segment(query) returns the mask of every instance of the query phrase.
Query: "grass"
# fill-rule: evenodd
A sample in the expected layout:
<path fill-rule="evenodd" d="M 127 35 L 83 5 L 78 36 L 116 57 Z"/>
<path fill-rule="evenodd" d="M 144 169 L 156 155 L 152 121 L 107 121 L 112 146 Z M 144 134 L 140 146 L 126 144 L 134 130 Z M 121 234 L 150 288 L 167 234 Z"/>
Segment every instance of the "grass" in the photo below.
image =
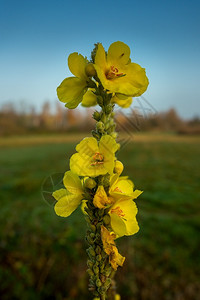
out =
<path fill-rule="evenodd" d="M 122 296 L 122 300 L 183 300 L 200 300 L 199 270 L 200 260 L 199 252 L 200 242 L 200 197 L 199 188 L 200 138 L 166 136 L 138 135 L 129 143 L 120 150 L 118 157 L 125 164 L 125 172 L 134 182 L 137 188 L 145 191 L 137 201 L 140 230 L 135 236 L 121 238 L 118 242 L 120 253 L 126 257 L 126 262 L 123 268 L 118 270 L 117 275 L 118 290 Z M 73 299 L 91 299 L 87 291 L 86 258 L 84 236 L 86 229 L 85 223 L 79 209 L 68 219 L 56 217 L 51 205 L 43 200 L 41 193 L 41 187 L 45 178 L 52 174 L 65 172 L 68 168 L 69 158 L 74 151 L 76 143 L 81 137 L 46 136 L 40 137 L 29 137 L 0 139 L 0 164 L 1 168 L 0 177 L 0 192 L 1 200 L 0 229 L 1 235 L 0 248 L 1 252 L 0 261 L 0 292 L 2 300 L 19 299 L 23 300 L 44 299 L 68 300 Z"/>

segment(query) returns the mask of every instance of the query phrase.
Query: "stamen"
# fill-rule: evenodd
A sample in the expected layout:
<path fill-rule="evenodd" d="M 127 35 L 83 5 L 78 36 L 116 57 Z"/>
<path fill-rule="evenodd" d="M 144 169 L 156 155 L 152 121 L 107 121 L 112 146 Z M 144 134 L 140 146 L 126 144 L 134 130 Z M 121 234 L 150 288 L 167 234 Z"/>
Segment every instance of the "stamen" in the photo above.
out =
<path fill-rule="evenodd" d="M 113 65 L 109 68 L 111 69 L 107 72 L 106 77 L 108 79 L 113 79 L 125 76 L 127 74 L 121 73 L 119 73 L 119 70 L 115 67 Z"/>
<path fill-rule="evenodd" d="M 92 158 L 93 162 L 92 161 L 91 166 L 94 166 L 99 165 L 104 163 L 104 158 L 102 154 L 98 152 L 96 152 L 93 156 Z"/>
<path fill-rule="evenodd" d="M 123 193 L 122 190 L 119 189 L 119 187 L 116 187 L 114 190 L 114 192 L 118 192 Z"/>
<path fill-rule="evenodd" d="M 111 210 L 111 213 L 115 213 L 116 214 L 120 217 L 122 218 L 126 215 L 123 213 L 123 209 L 122 211 L 119 206 Z"/>

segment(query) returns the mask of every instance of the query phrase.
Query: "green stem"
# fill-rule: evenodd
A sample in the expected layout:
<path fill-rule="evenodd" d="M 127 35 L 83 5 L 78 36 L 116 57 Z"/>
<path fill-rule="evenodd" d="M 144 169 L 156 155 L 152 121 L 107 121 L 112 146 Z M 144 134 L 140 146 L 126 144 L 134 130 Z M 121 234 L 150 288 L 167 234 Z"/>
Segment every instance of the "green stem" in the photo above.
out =
<path fill-rule="evenodd" d="M 88 201 L 86 211 L 88 215 L 87 220 L 89 229 L 86 236 L 86 239 L 90 247 L 87 249 L 88 257 L 89 255 L 88 264 L 88 273 L 90 277 L 90 281 L 89 288 L 93 293 L 95 297 L 98 297 L 102 300 L 107 300 L 107 292 L 110 287 L 113 280 L 113 270 L 109 262 L 109 258 L 107 254 L 103 251 L 103 245 L 101 239 L 101 225 L 105 226 L 109 231 L 110 227 L 110 217 L 107 213 L 106 209 L 100 209 L 96 208 L 93 204 L 93 200 L 95 192 L 90 192 L 90 197 L 87 197 Z M 96 92 L 98 103 L 103 110 L 99 113 L 97 111 L 95 116 L 94 114 L 94 118 L 97 122 L 96 125 L 96 129 L 92 132 L 94 137 L 99 141 L 103 135 L 107 134 L 112 136 L 112 137 L 116 138 L 115 127 L 113 110 L 114 106 L 111 102 L 112 95 L 106 93 L 101 84 L 96 88 Z M 109 187 L 109 182 L 110 176 L 107 174 L 103 176 L 101 175 L 96 178 L 97 186 L 103 185 L 106 192 L 108 191 Z M 115 289 L 111 289 L 113 290 L 109 293 L 109 299 L 111 300 L 115 298 Z"/>

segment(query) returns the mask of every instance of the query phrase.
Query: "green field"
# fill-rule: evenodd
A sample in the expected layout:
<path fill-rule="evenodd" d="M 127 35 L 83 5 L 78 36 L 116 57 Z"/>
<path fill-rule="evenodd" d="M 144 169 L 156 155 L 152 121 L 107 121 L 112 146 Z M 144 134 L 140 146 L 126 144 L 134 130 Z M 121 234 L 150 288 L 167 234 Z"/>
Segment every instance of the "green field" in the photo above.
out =
<path fill-rule="evenodd" d="M 136 187 L 144 191 L 137 201 L 140 230 L 135 236 L 121 238 L 118 243 L 120 253 L 127 258 L 123 268 L 118 268 L 117 277 L 117 288 L 123 300 L 200 300 L 200 193 L 199 189 L 200 177 L 200 138 L 167 136 L 138 136 L 120 150 L 118 157 L 125 165 L 125 174 L 130 176 Z M 46 299 L 50 300 L 91 299 L 87 290 L 86 260 L 84 236 L 86 229 L 85 220 L 80 218 L 81 213 L 78 209 L 70 218 L 66 219 L 56 216 L 51 205 L 43 200 L 41 193 L 41 186 L 45 178 L 52 174 L 64 172 L 68 169 L 69 157 L 74 152 L 75 140 L 62 137 L 44 137 L 12 138 L 0 140 L 0 196 L 1 201 L 0 228 L 1 239 L 0 244 L 0 299 L 5 300 L 16 299 L 25 300 Z"/>

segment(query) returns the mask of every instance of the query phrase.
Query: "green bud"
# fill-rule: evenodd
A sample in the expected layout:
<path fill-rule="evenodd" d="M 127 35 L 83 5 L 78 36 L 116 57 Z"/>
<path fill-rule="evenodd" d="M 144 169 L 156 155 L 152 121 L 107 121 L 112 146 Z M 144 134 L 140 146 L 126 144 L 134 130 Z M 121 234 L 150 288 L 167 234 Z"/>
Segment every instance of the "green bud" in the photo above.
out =
<path fill-rule="evenodd" d="M 100 279 L 97 279 L 96 281 L 96 285 L 97 287 L 101 287 L 102 284 Z"/>
<path fill-rule="evenodd" d="M 92 240 L 90 236 L 86 236 L 86 239 L 89 244 L 92 245 L 94 244 L 94 240 L 93 239 Z"/>
<path fill-rule="evenodd" d="M 105 225 L 109 225 L 110 223 L 110 215 L 106 214 L 108 215 L 106 215 L 103 217 L 103 221 Z"/>
<path fill-rule="evenodd" d="M 108 104 L 105 108 L 106 113 L 109 114 L 111 113 L 113 109 L 112 104 Z"/>
<path fill-rule="evenodd" d="M 94 272 L 90 269 L 87 269 L 86 271 L 90 277 L 94 276 Z"/>
<path fill-rule="evenodd" d="M 96 226 L 92 224 L 90 224 L 90 227 L 93 232 L 96 232 Z"/>
<path fill-rule="evenodd" d="M 88 77 L 92 77 L 96 75 L 96 71 L 93 64 L 92 63 L 88 63 L 90 64 L 87 64 L 85 68 L 85 72 Z"/>
<path fill-rule="evenodd" d="M 107 278 L 105 282 L 105 286 L 108 287 L 109 287 L 112 281 L 110 278 Z"/>
<path fill-rule="evenodd" d="M 87 263 L 88 268 L 92 269 L 93 267 L 93 262 L 90 260 L 88 260 Z"/>
<path fill-rule="evenodd" d="M 100 263 L 100 270 L 102 274 L 104 272 L 105 264 L 102 260 Z"/>
<path fill-rule="evenodd" d="M 96 123 L 96 127 L 99 132 L 103 133 L 104 129 L 104 125 L 102 121 L 100 121 Z"/>
<path fill-rule="evenodd" d="M 113 111 L 110 115 L 112 119 L 113 117 L 114 119 L 115 114 Z"/>
<path fill-rule="evenodd" d="M 99 273 L 99 269 L 97 265 L 94 265 L 93 268 L 94 273 L 97 274 Z"/>
<path fill-rule="evenodd" d="M 95 238 L 95 234 L 94 233 L 90 233 L 90 236 L 93 240 Z"/>
<path fill-rule="evenodd" d="M 104 273 L 107 277 L 110 276 L 110 275 L 112 271 L 112 267 L 108 265 L 108 266 L 105 267 L 104 272 Z"/>
<path fill-rule="evenodd" d="M 113 132 L 110 134 L 111 136 L 112 137 L 115 139 L 117 138 L 118 134 L 116 132 Z"/>
<path fill-rule="evenodd" d="M 84 186 L 90 189 L 93 189 L 96 185 L 96 184 L 95 180 L 91 178 L 87 178 L 84 183 L 86 185 Z"/>
<path fill-rule="evenodd" d="M 97 121 L 100 121 L 101 117 L 101 114 L 97 111 L 96 110 L 93 114 L 93 118 Z"/>
<path fill-rule="evenodd" d="M 95 249 L 96 254 L 101 254 L 102 249 L 101 248 L 98 244 Z"/>
<path fill-rule="evenodd" d="M 100 262 L 102 258 L 101 254 L 100 254 L 96 256 L 97 261 L 99 261 Z"/>
<path fill-rule="evenodd" d="M 97 255 L 96 254 L 94 250 L 93 247 L 90 247 L 86 250 L 88 254 L 91 258 L 93 258 Z"/>

